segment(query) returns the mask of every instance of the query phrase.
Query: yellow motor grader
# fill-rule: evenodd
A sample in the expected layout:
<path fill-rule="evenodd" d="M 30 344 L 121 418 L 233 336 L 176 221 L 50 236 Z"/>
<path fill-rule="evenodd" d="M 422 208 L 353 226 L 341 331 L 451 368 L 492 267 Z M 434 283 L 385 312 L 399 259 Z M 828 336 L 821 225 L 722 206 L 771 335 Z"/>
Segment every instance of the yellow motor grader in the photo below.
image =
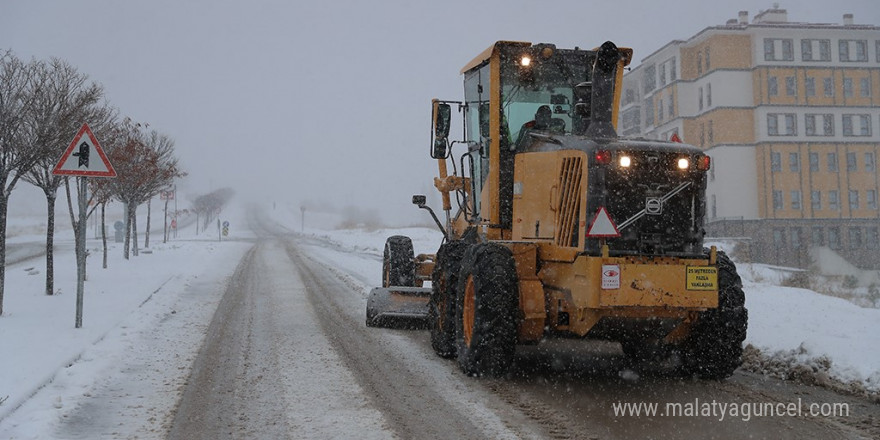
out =
<path fill-rule="evenodd" d="M 429 211 L 445 237 L 435 255 L 414 255 L 411 239 L 398 235 L 387 240 L 383 265 L 383 286 L 372 290 L 367 305 L 367 325 L 376 326 L 412 322 L 430 327 L 432 347 L 440 357 L 455 358 L 468 375 L 504 375 L 512 364 L 517 344 L 532 344 L 549 337 L 574 337 L 618 341 L 627 355 L 642 360 L 676 352 L 685 371 L 703 378 L 728 378 L 740 364 L 748 317 L 741 282 L 733 262 L 722 252 L 704 247 L 705 189 L 710 160 L 700 149 L 679 142 L 620 138 L 615 127 L 624 67 L 631 61 L 632 51 L 609 42 L 594 50 L 560 49 L 553 45 L 502 41 L 491 46 L 464 67 L 464 101 L 433 101 L 431 157 L 437 160 L 440 175 L 433 180 L 442 197 L 442 220 L 425 203 L 425 196 L 413 196 L 413 203 Z M 463 139 L 450 142 L 448 138 L 454 106 L 463 117 Z M 424 280 L 431 280 L 431 288 L 421 287 Z"/>

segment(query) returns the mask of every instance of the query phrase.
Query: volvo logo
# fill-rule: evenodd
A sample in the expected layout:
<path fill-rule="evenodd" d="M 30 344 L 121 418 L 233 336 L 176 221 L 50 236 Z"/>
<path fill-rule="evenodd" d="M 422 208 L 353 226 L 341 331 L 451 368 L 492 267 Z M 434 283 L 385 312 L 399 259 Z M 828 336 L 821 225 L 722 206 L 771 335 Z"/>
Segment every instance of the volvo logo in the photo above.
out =
<path fill-rule="evenodd" d="M 663 203 L 660 197 L 647 197 L 646 200 L 646 205 L 645 210 L 646 214 L 653 215 L 660 215 L 662 212 Z"/>

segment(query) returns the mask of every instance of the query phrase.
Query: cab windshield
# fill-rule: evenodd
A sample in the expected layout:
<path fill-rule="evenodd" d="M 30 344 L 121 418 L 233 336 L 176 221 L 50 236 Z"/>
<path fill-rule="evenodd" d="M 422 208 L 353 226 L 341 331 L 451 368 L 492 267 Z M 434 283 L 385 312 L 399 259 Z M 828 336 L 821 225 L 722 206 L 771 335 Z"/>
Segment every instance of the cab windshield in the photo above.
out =
<path fill-rule="evenodd" d="M 506 127 L 510 142 L 517 142 L 523 134 L 522 130 L 525 124 L 536 130 L 543 130 L 561 134 L 573 132 L 574 105 L 577 101 L 574 91 L 576 85 L 590 80 L 594 53 L 580 50 L 557 50 L 550 58 L 533 57 L 529 67 L 524 67 L 520 62 L 522 54 L 510 54 L 507 62 L 502 62 L 501 77 L 501 84 L 503 123 Z"/>

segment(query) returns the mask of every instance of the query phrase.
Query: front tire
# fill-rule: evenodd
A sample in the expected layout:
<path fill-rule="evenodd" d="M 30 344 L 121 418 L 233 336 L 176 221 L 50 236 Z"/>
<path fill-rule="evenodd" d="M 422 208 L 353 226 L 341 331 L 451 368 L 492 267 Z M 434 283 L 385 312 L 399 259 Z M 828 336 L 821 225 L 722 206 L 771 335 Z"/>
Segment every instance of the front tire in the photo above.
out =
<path fill-rule="evenodd" d="M 498 244 L 484 243 L 470 247 L 465 253 L 459 278 L 456 313 L 456 337 L 458 362 L 462 371 L 471 376 L 500 376 L 506 374 L 512 364 L 517 337 L 517 320 L 519 303 L 518 284 L 514 259 L 511 250 Z"/>
<path fill-rule="evenodd" d="M 455 358 L 457 351 L 455 336 L 456 328 L 455 324 L 457 289 L 460 270 L 463 257 L 470 244 L 460 241 L 452 241 L 441 246 L 437 253 L 434 269 L 432 273 L 432 291 L 428 317 L 431 327 L 430 331 L 432 348 L 441 358 Z"/>
<path fill-rule="evenodd" d="M 690 334 L 683 344 L 681 352 L 682 364 L 686 372 L 704 379 L 720 380 L 729 377 L 742 364 L 743 342 L 746 338 L 748 315 L 741 279 L 737 273 L 735 266 L 725 253 L 718 251 L 717 258 L 719 293 L 719 307 L 703 312 L 693 326 Z"/>
<path fill-rule="evenodd" d="M 415 286 L 416 274 L 416 268 L 412 241 L 409 237 L 397 235 L 389 237 L 386 241 L 383 256 L 383 264 L 382 287 L 400 286 L 403 287 L 411 287 Z"/>

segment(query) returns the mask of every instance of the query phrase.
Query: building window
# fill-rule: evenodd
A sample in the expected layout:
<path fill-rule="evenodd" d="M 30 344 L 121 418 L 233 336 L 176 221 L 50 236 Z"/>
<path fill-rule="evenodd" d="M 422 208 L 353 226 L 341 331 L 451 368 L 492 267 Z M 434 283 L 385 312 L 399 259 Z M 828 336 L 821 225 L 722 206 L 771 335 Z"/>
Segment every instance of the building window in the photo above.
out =
<path fill-rule="evenodd" d="M 851 172 L 856 171 L 857 171 L 857 164 L 856 153 L 852 152 L 848 152 L 846 153 L 847 165 L 847 171 Z"/>
<path fill-rule="evenodd" d="M 712 94 L 711 83 L 706 84 L 706 94 L 707 102 L 706 106 L 709 107 L 713 106 L 712 105 Z"/>
<path fill-rule="evenodd" d="M 779 152 L 771 152 L 771 171 L 772 171 L 776 172 L 781 171 L 781 156 Z"/>
<path fill-rule="evenodd" d="M 709 71 L 711 67 L 710 56 L 710 48 L 706 46 L 705 51 L 705 67 L 707 72 Z"/>
<path fill-rule="evenodd" d="M 671 94 L 668 101 L 668 113 L 670 118 L 674 117 L 674 98 Z"/>
<path fill-rule="evenodd" d="M 828 231 L 828 238 L 829 246 L 833 249 L 841 249 L 840 238 L 840 232 L 839 227 L 830 227 Z"/>
<path fill-rule="evenodd" d="M 812 97 L 816 96 L 815 79 L 816 78 L 811 77 L 807 77 L 805 80 L 805 92 L 807 97 Z"/>
<path fill-rule="evenodd" d="M 867 52 L 867 41 L 863 40 L 855 40 L 856 56 L 856 61 L 868 61 Z"/>
<path fill-rule="evenodd" d="M 677 79 L 676 60 L 677 59 L 673 58 L 669 61 L 670 75 L 670 81 L 674 81 Z"/>
<path fill-rule="evenodd" d="M 790 229 L 790 233 L 791 247 L 794 249 L 798 249 L 801 247 L 802 239 L 802 229 L 799 227 L 795 227 Z"/>
<path fill-rule="evenodd" d="M 794 57 L 793 56 L 793 40 L 789 39 L 781 39 L 782 56 L 781 60 L 786 61 L 793 61 Z"/>
<path fill-rule="evenodd" d="M 798 190 L 793 190 L 790 192 L 791 202 L 791 209 L 794 210 L 801 210 L 801 192 Z"/>
<path fill-rule="evenodd" d="M 824 114 L 823 117 L 823 134 L 826 136 L 834 136 L 834 119 L 832 114 Z"/>
<path fill-rule="evenodd" d="M 778 94 L 778 84 L 777 77 L 773 76 L 769 77 L 768 78 L 768 96 L 777 96 Z"/>
<path fill-rule="evenodd" d="M 845 62 L 863 62 L 868 61 L 867 56 L 867 40 L 839 40 L 839 51 L 840 61 Z"/>
<path fill-rule="evenodd" d="M 792 136 L 797 134 L 796 121 L 796 115 L 792 113 L 788 113 L 784 114 L 767 114 L 768 135 L 775 136 L 781 135 Z M 779 128 L 778 119 L 781 115 L 783 117 L 784 125 L 784 132 L 780 133 Z"/>
<path fill-rule="evenodd" d="M 860 136 L 871 136 L 871 122 L 870 115 L 865 114 L 858 116 L 860 124 Z"/>
<path fill-rule="evenodd" d="M 837 190 L 830 190 L 828 193 L 828 204 L 829 210 L 835 211 L 839 210 L 839 199 Z"/>
<path fill-rule="evenodd" d="M 796 122 L 796 114 L 784 114 L 785 126 L 785 135 L 797 135 Z"/>
<path fill-rule="evenodd" d="M 831 152 L 833 153 L 827 153 L 827 163 L 828 171 L 831 172 L 837 172 L 838 170 L 837 157 L 836 153 Z"/>
<path fill-rule="evenodd" d="M 834 95 L 834 86 L 832 78 L 828 77 L 829 78 L 823 78 L 823 84 L 824 96 L 827 97 L 833 97 Z"/>
<path fill-rule="evenodd" d="M 655 65 L 651 65 L 646 67 L 643 76 L 643 81 L 644 93 L 646 94 L 652 91 L 656 88 L 656 69 Z"/>
<path fill-rule="evenodd" d="M 773 238 L 774 244 L 777 249 L 785 248 L 785 230 L 781 228 L 773 228 Z"/>
<path fill-rule="evenodd" d="M 843 136 L 853 136 L 853 128 L 852 115 L 843 115 L 842 119 L 843 123 Z"/>
<path fill-rule="evenodd" d="M 824 236 L 822 227 L 812 227 L 811 237 L 811 241 L 813 246 L 824 246 Z"/>
<path fill-rule="evenodd" d="M 814 172 L 818 172 L 819 170 L 819 157 L 818 153 L 814 152 L 809 152 L 810 171 Z"/>
<path fill-rule="evenodd" d="M 765 61 L 771 61 L 775 60 L 775 45 L 773 39 L 764 39 L 763 44 L 764 42 L 764 57 Z"/>
<path fill-rule="evenodd" d="M 852 79 L 850 78 L 844 78 L 843 83 L 844 97 L 853 97 L 853 86 Z"/>
<path fill-rule="evenodd" d="M 698 108 L 701 112 L 703 109 L 703 88 L 701 87 L 699 88 L 698 89 Z"/>
<path fill-rule="evenodd" d="M 876 227 L 870 227 L 866 229 L 866 239 L 865 244 L 866 249 L 877 249 L 880 244 L 880 230 Z"/>
<path fill-rule="evenodd" d="M 660 123 L 664 120 L 664 110 L 663 99 L 659 99 L 658 101 L 657 114 L 657 118 Z"/>
<path fill-rule="evenodd" d="M 817 211 L 821 210 L 821 192 L 817 190 L 813 190 L 810 197 L 811 199 L 811 208 L 813 211 Z"/>
<path fill-rule="evenodd" d="M 800 172 L 799 153 L 795 152 L 791 152 L 793 153 L 789 153 L 789 165 L 790 171 L 795 172 Z"/>
<path fill-rule="evenodd" d="M 659 86 L 661 87 L 665 86 L 667 82 L 666 79 L 666 71 L 663 65 L 661 65 L 659 71 Z"/>
<path fill-rule="evenodd" d="M 797 90 L 796 77 L 790 76 L 785 78 L 786 86 L 786 92 L 787 96 L 797 96 Z"/>
<path fill-rule="evenodd" d="M 860 227 L 850 227 L 848 233 L 849 248 L 854 249 L 858 249 L 861 247 L 862 237 L 862 232 Z"/>
<path fill-rule="evenodd" d="M 831 61 L 831 51 L 830 46 L 831 44 L 830 40 L 819 40 L 819 61 Z"/>
<path fill-rule="evenodd" d="M 873 152 L 866 152 L 864 155 L 865 167 L 865 171 L 867 172 L 871 172 L 875 171 L 875 167 L 874 156 Z"/>
<path fill-rule="evenodd" d="M 773 196 L 773 209 L 776 210 L 782 210 L 783 208 L 783 195 L 782 191 L 776 190 L 774 190 L 772 194 Z"/>
<path fill-rule="evenodd" d="M 709 120 L 708 123 L 708 139 L 709 145 L 714 145 L 714 135 L 713 120 Z"/>
<path fill-rule="evenodd" d="M 654 111 L 653 96 L 647 98 L 644 105 L 645 111 L 645 123 L 646 127 L 650 127 L 654 125 Z"/>
<path fill-rule="evenodd" d="M 859 210 L 859 195 L 858 190 L 849 190 L 848 192 L 849 206 L 850 211 Z"/>
<path fill-rule="evenodd" d="M 830 40 L 804 39 L 806 40 L 801 40 L 802 58 L 803 61 L 831 61 L 830 48 Z"/>
<path fill-rule="evenodd" d="M 831 136 L 834 134 L 833 125 L 833 115 L 829 114 L 819 115 L 821 114 L 805 114 L 805 132 L 807 136 Z M 820 117 L 821 121 L 817 121 Z M 821 126 L 821 130 L 817 129 Z"/>
<path fill-rule="evenodd" d="M 870 78 L 861 78 L 860 81 L 860 96 L 863 97 L 870 97 L 871 95 L 871 85 Z"/>
<path fill-rule="evenodd" d="M 805 40 L 801 40 L 801 44 L 802 58 L 803 61 L 813 61 L 812 50 L 812 40 L 808 40 L 804 39 Z"/>
<path fill-rule="evenodd" d="M 863 137 L 871 135 L 871 122 L 870 115 L 866 114 L 859 115 L 845 114 L 842 116 L 843 126 L 843 136 L 859 136 Z M 854 127 L 856 123 L 859 127 Z"/>
<path fill-rule="evenodd" d="M 868 209 L 873 210 L 877 210 L 877 191 L 874 189 L 867 189 L 866 192 L 866 204 Z"/>

